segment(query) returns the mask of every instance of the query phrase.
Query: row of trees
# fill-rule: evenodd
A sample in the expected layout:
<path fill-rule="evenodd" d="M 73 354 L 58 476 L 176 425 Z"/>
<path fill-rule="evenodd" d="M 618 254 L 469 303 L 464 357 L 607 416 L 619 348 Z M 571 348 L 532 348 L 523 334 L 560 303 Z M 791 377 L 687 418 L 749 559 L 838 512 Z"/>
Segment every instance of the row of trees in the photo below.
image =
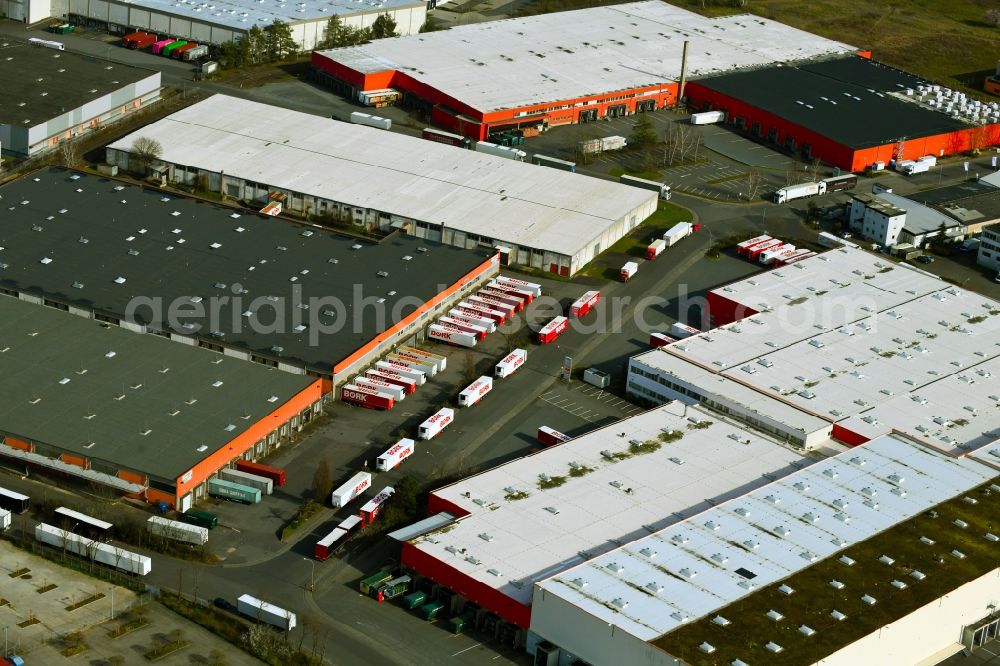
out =
<path fill-rule="evenodd" d="M 320 49 L 328 49 L 363 44 L 375 39 L 380 39 L 399 36 L 395 20 L 388 14 L 382 14 L 377 17 L 369 28 L 358 28 L 353 26 L 345 25 L 338 15 L 334 15 L 329 19 L 323 40 L 316 46 Z"/>

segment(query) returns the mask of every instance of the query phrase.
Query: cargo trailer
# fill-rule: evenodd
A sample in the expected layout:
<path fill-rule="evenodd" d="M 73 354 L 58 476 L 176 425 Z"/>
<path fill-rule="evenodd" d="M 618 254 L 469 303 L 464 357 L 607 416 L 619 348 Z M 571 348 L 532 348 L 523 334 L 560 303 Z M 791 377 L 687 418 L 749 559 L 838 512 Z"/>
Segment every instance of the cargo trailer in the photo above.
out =
<path fill-rule="evenodd" d="M 649 344 L 653 347 L 663 347 L 675 342 L 675 339 L 663 333 L 657 332 L 650 332 Z"/>
<path fill-rule="evenodd" d="M 770 240 L 759 244 L 748 249 L 745 255 L 746 259 L 750 261 L 756 262 L 762 253 L 768 250 L 786 244 L 779 239 L 772 239 Z"/>
<path fill-rule="evenodd" d="M 512 351 L 500 361 L 496 365 L 494 371 L 494 377 L 499 378 L 505 378 L 515 373 L 525 362 L 527 358 L 527 349 L 520 348 Z"/>
<path fill-rule="evenodd" d="M 712 124 L 722 122 L 725 120 L 725 112 L 723 111 L 716 110 L 692 114 L 690 118 L 690 123 L 693 125 L 701 125 Z"/>
<path fill-rule="evenodd" d="M 695 328 L 679 322 L 677 322 L 671 325 L 671 335 L 676 339 L 681 339 L 693 336 L 702 332 Z"/>
<path fill-rule="evenodd" d="M 569 328 L 569 321 L 567 317 L 561 316 L 556 316 L 539 330 L 537 334 L 537 340 L 539 344 L 547 344 L 553 341 Z"/>
<path fill-rule="evenodd" d="M 404 437 L 382 454 L 377 457 L 376 462 L 376 471 L 388 471 L 395 468 L 414 453 L 415 449 L 415 441 Z"/>
<path fill-rule="evenodd" d="M 454 420 L 454 410 L 449 408 L 443 408 L 418 426 L 418 439 L 423 440 L 429 440 L 436 436 Z"/>
<path fill-rule="evenodd" d="M 933 155 L 925 155 L 917 159 L 917 162 L 926 164 L 930 167 L 936 166 L 937 162 L 937 157 Z"/>
<path fill-rule="evenodd" d="M 842 175 L 823 179 L 827 192 L 832 192 L 841 191 L 853 188 L 857 185 L 858 179 L 856 175 L 851 174 Z"/>
<path fill-rule="evenodd" d="M 390 410 L 394 405 L 394 400 L 391 395 L 387 394 L 364 387 L 349 384 L 341 387 L 341 400 L 348 403 L 358 405 L 369 409 Z"/>
<path fill-rule="evenodd" d="M 65 507 L 58 507 L 53 512 L 55 521 L 62 522 L 62 526 L 67 528 L 71 531 L 89 538 L 101 541 L 109 541 L 113 536 L 113 524 Z"/>
<path fill-rule="evenodd" d="M 671 247 L 684 238 L 690 236 L 693 232 L 693 225 L 689 222 L 679 222 L 666 231 L 662 237 L 665 242 L 667 247 Z"/>
<path fill-rule="evenodd" d="M 261 493 L 259 489 L 241 484 L 228 481 L 218 478 L 211 478 L 208 482 L 208 491 L 209 495 L 247 504 L 255 504 L 260 502 L 261 498 Z"/>
<path fill-rule="evenodd" d="M 402 98 L 402 94 L 397 90 L 390 88 L 385 89 L 381 89 L 365 91 L 358 91 L 357 98 L 361 104 L 378 108 L 394 105 Z"/>
<path fill-rule="evenodd" d="M 413 380 L 417 386 L 423 385 L 426 381 L 426 374 L 421 370 L 415 369 L 405 363 L 384 359 L 376 362 L 375 367 L 381 371 L 395 373 L 403 377 Z"/>
<path fill-rule="evenodd" d="M 197 545 L 204 545 L 208 540 L 208 529 L 194 525 L 157 516 L 152 516 L 147 519 L 147 530 L 152 534 L 169 539 Z"/>
<path fill-rule="evenodd" d="M 218 518 L 216 514 L 208 512 L 198 511 L 189 511 L 178 516 L 181 521 L 194 525 L 203 527 L 210 530 L 215 528 L 218 524 Z"/>
<path fill-rule="evenodd" d="M 506 320 L 512 318 L 515 313 L 515 306 L 505 301 L 499 300 L 488 295 L 475 294 L 468 297 L 467 300 L 475 304 L 478 304 L 489 309 L 496 310 L 503 313 Z"/>
<path fill-rule="evenodd" d="M 234 468 L 223 468 L 218 471 L 218 475 L 221 479 L 259 489 L 262 495 L 271 495 L 273 492 L 273 481 L 269 478 L 261 476 Z"/>
<path fill-rule="evenodd" d="M 423 139 L 454 146 L 467 149 L 471 147 L 472 143 L 470 139 L 461 135 L 455 134 L 432 128 L 423 128 L 421 136 Z"/>
<path fill-rule="evenodd" d="M 641 178 L 624 174 L 619 176 L 619 183 L 644 189 L 655 192 L 660 200 L 669 200 L 671 197 L 671 189 L 669 185 L 656 181 Z"/>
<path fill-rule="evenodd" d="M 525 303 L 523 299 L 504 292 L 487 287 L 483 287 L 477 292 L 477 296 L 494 299 L 507 304 L 513 307 L 515 312 L 519 312 L 523 310 Z"/>
<path fill-rule="evenodd" d="M 389 499 L 395 492 L 391 486 L 387 486 L 374 497 L 362 506 L 358 515 L 361 519 L 363 527 L 370 525 L 375 521 Z"/>
<path fill-rule="evenodd" d="M 772 264 L 776 257 L 787 253 L 786 257 L 794 254 L 797 248 L 793 245 L 789 243 L 785 243 L 781 245 L 769 248 L 761 253 L 758 258 L 759 263 L 766 265 Z"/>
<path fill-rule="evenodd" d="M 750 249 L 760 244 L 773 240 L 772 236 L 763 235 L 738 243 L 736 246 L 737 255 L 746 255 L 749 250 Z"/>
<path fill-rule="evenodd" d="M 379 379 L 359 375 L 354 377 L 351 383 L 356 386 L 364 388 L 369 388 L 377 392 L 390 395 L 396 401 L 400 401 L 404 400 L 406 395 L 405 390 L 401 387 Z"/>
<path fill-rule="evenodd" d="M 30 502 L 30 498 L 26 495 L 4 488 L 0 487 L 0 508 L 5 509 L 17 514 L 23 513 L 28 509 Z"/>
<path fill-rule="evenodd" d="M 779 189 L 774 194 L 774 202 L 780 204 L 793 200 L 808 197 L 821 195 L 826 193 L 826 183 L 822 181 L 817 182 L 810 182 L 787 186 Z"/>
<path fill-rule="evenodd" d="M 604 137 L 599 139 L 602 152 L 603 151 L 619 150 L 627 147 L 627 140 L 624 136 L 613 135 L 615 136 Z"/>
<path fill-rule="evenodd" d="M 477 403 L 488 393 L 493 389 L 493 379 L 488 376 L 481 376 L 476 380 L 460 392 L 458 396 L 458 406 L 468 407 Z"/>
<path fill-rule="evenodd" d="M 128 48 L 138 50 L 142 50 L 150 47 L 159 40 L 156 34 L 148 34 L 129 43 Z"/>
<path fill-rule="evenodd" d="M 9 510 L 5 509 L 0 509 L 0 531 L 4 531 L 9 529 L 12 523 L 12 514 Z"/>
<path fill-rule="evenodd" d="M 581 317 L 585 315 L 599 303 L 600 299 L 600 291 L 587 291 L 570 306 L 570 315 L 574 317 Z"/>
<path fill-rule="evenodd" d="M 494 320 L 481 316 L 475 314 L 471 314 L 467 311 L 455 308 L 448 312 L 448 317 L 455 320 L 483 328 L 488 333 L 492 333 L 496 331 L 496 324 Z"/>
<path fill-rule="evenodd" d="M 139 575 L 147 575 L 151 570 L 151 561 L 149 557 L 121 549 L 105 543 L 101 543 L 45 523 L 41 523 L 35 526 L 35 537 L 37 541 L 120 570 Z"/>
<path fill-rule="evenodd" d="M 489 307 L 484 303 L 465 300 L 459 303 L 457 308 L 488 317 L 498 324 L 502 324 L 507 321 L 507 316 L 502 312 Z"/>
<path fill-rule="evenodd" d="M 656 259 L 659 255 L 666 247 L 666 241 L 662 239 L 656 239 L 648 247 L 645 254 L 645 258 L 648 260 Z"/>
<path fill-rule="evenodd" d="M 375 598 L 380 602 L 393 599 L 405 594 L 409 591 L 412 583 L 412 578 L 408 575 L 403 575 L 387 582 L 378 587 Z"/>
<path fill-rule="evenodd" d="M 522 289 L 498 280 L 492 280 L 487 285 L 488 288 L 505 293 L 509 295 L 514 296 L 521 300 L 526 306 L 534 300 L 535 296 L 534 292 L 526 289 Z"/>
<path fill-rule="evenodd" d="M 176 59 L 182 59 L 183 54 L 189 51 L 198 47 L 199 45 L 193 42 L 187 42 L 186 44 L 171 51 L 170 57 Z"/>
<path fill-rule="evenodd" d="M 523 162 L 528 155 L 525 151 L 484 141 L 479 141 L 475 143 L 475 151 L 517 161 Z"/>
<path fill-rule="evenodd" d="M 161 54 L 164 48 L 175 41 L 177 41 L 171 38 L 169 38 L 156 42 L 151 45 L 151 52 L 154 54 Z"/>
<path fill-rule="evenodd" d="M 286 469 L 271 466 L 256 462 L 241 460 L 236 463 L 236 469 L 270 479 L 275 486 L 284 486 L 286 482 Z"/>
<path fill-rule="evenodd" d="M 412 355 L 408 353 L 398 350 L 399 351 L 388 354 L 387 358 L 395 360 L 420 370 L 431 376 L 435 376 L 438 371 L 438 367 L 434 361 Z"/>
<path fill-rule="evenodd" d="M 563 443 L 568 441 L 572 438 L 548 426 L 539 426 L 537 433 L 537 441 L 545 446 L 551 446 Z"/>
<path fill-rule="evenodd" d="M 285 631 L 290 631 L 296 627 L 296 617 L 294 613 L 258 599 L 245 593 L 237 599 L 237 609 L 240 614 L 250 619 L 277 627 Z"/>
<path fill-rule="evenodd" d="M 788 265 L 817 255 L 815 252 L 809 251 L 803 254 L 799 254 L 785 260 L 783 265 Z"/>
<path fill-rule="evenodd" d="M 126 46 L 131 42 L 147 34 L 145 31 L 136 31 L 138 32 L 128 33 L 122 37 L 122 44 Z"/>
<path fill-rule="evenodd" d="M 440 342 L 457 346 L 469 348 L 474 347 L 477 343 L 478 335 L 453 327 L 440 324 L 430 324 L 427 330 L 427 338 Z"/>
<path fill-rule="evenodd" d="M 341 508 L 359 496 L 371 486 L 371 474 L 368 472 L 359 472 L 353 476 L 346 482 L 331 493 L 331 503 L 334 508 Z"/>
<path fill-rule="evenodd" d="M 349 534 L 353 531 L 353 529 L 361 523 L 361 519 L 356 515 L 351 515 L 344 519 L 337 527 L 343 530 Z"/>
<path fill-rule="evenodd" d="M 929 172 L 931 166 L 928 162 L 912 161 L 897 169 L 897 170 L 907 175 L 912 175 Z"/>
<path fill-rule="evenodd" d="M 408 396 L 416 391 L 416 381 L 389 370 L 373 369 L 368 369 L 365 373 L 365 377 L 369 377 L 401 387 Z"/>
<path fill-rule="evenodd" d="M 391 129 L 391 120 L 389 119 L 360 112 L 352 112 L 350 115 L 350 122 L 375 128 L 385 130 Z"/>
<path fill-rule="evenodd" d="M 459 330 L 472 335 L 478 340 L 484 340 L 488 333 L 485 327 L 478 326 L 446 315 L 439 318 L 435 323 L 440 325 Z"/>
<path fill-rule="evenodd" d="M 169 44 L 164 46 L 160 54 L 166 57 L 170 57 L 173 51 L 186 45 L 188 41 L 184 40 L 176 40 Z"/>
<path fill-rule="evenodd" d="M 626 262 L 620 270 L 619 277 L 621 282 L 627 282 L 638 272 L 638 264 L 635 262 Z"/>
<path fill-rule="evenodd" d="M 373 589 L 377 589 L 380 585 L 384 584 L 393 579 L 392 572 L 385 570 L 381 570 L 359 582 L 359 591 L 365 595 L 369 595 Z"/>
<path fill-rule="evenodd" d="M 541 285 L 514 278 L 508 276 L 498 275 L 495 279 L 496 282 L 502 283 L 518 289 L 531 292 L 536 298 L 542 294 L 542 289 Z"/>
<path fill-rule="evenodd" d="M 345 541 L 348 533 L 341 528 L 337 527 L 317 542 L 314 547 L 314 558 L 318 560 L 324 561 L 328 559 L 331 553 Z"/>
<path fill-rule="evenodd" d="M 436 353 L 431 352 L 415 347 L 403 345 L 397 351 L 419 359 L 425 359 L 431 361 L 439 372 L 444 371 L 447 367 L 447 357 Z"/>
<path fill-rule="evenodd" d="M 426 593 L 422 591 L 416 591 L 403 597 L 403 606 L 408 610 L 413 610 L 421 606 L 426 600 Z"/>
<path fill-rule="evenodd" d="M 803 255 L 812 253 L 809 250 L 800 248 L 795 250 L 792 254 L 775 257 L 772 263 L 773 266 L 778 267 L 786 265 L 791 262 L 793 262 Z"/>
<path fill-rule="evenodd" d="M 191 62 L 207 56 L 209 53 L 209 46 L 202 44 L 184 52 L 181 57 L 184 61 Z"/>
<path fill-rule="evenodd" d="M 532 163 L 536 165 L 549 167 L 571 172 L 576 172 L 576 163 L 539 154 L 535 154 L 532 158 Z"/>
<path fill-rule="evenodd" d="M 443 603 L 439 602 L 431 602 L 421 606 L 417 610 L 417 614 L 423 619 L 427 621 L 434 621 L 438 615 L 445 607 Z"/>

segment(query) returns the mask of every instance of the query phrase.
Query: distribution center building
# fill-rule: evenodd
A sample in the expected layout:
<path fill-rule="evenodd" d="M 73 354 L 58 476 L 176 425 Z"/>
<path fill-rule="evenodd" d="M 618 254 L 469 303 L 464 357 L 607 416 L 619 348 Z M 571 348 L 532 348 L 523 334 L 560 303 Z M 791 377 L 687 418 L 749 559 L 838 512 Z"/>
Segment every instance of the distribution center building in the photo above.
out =
<path fill-rule="evenodd" d="M 144 108 L 160 99 L 161 73 L 48 48 L 31 46 L 24 42 L 0 38 L 0 129 L 0 150 L 24 158 L 55 148 L 62 142 L 105 126 Z"/>
<path fill-rule="evenodd" d="M 165 502 L 183 511 L 205 496 L 205 481 L 237 458 L 256 459 L 276 447 L 321 409 L 321 379 L 297 375 L 150 335 L 142 335 L 99 321 L 76 316 L 62 310 L 0 295 L 0 430 L 0 456 L 8 466 L 27 464 L 108 487 L 151 502 Z"/>
<path fill-rule="evenodd" d="M 382 353 L 419 335 L 429 320 L 498 272 L 497 253 L 467 250 L 394 234 L 378 242 L 347 237 L 319 227 L 236 210 L 219 205 L 51 167 L 0 187 L 4 209 L 0 224 L 0 293 L 152 334 L 296 373 L 323 378 L 326 391 L 375 360 Z"/>
<path fill-rule="evenodd" d="M 374 41 L 368 44 L 314 53 L 312 63 L 316 76 L 354 100 L 360 91 L 394 88 L 404 92 L 409 104 L 430 114 L 434 123 L 480 141 L 504 129 L 561 125 L 654 110 L 676 103 L 681 75 L 683 46 L 689 42 L 687 78 L 829 55 L 854 53 L 854 47 L 813 35 L 758 16 L 745 15 L 708 18 L 662 2 L 635 2 L 454 27 L 444 31 Z"/>
<path fill-rule="evenodd" d="M 160 161 L 167 166 L 169 180 L 192 183 L 201 178 L 209 190 L 263 206 L 277 196 L 287 211 L 350 223 L 372 230 L 399 230 L 416 237 L 461 247 L 501 251 L 503 261 L 570 276 L 656 211 L 656 192 L 521 162 L 217 94 L 112 143 L 107 150 L 107 161 L 128 170 L 131 147 L 138 137 L 154 138 L 164 147 Z"/>
<path fill-rule="evenodd" d="M 1000 388 L 1000 302 L 943 282 L 931 274 L 849 247 L 842 247 L 710 291 L 706 299 L 712 329 L 630 359 L 627 392 L 655 403 L 677 399 L 703 403 L 795 445 L 812 449 L 831 438 L 856 446 L 889 432 L 901 432 L 951 452 L 974 450 L 1000 436 L 1000 415 L 996 410 Z"/>

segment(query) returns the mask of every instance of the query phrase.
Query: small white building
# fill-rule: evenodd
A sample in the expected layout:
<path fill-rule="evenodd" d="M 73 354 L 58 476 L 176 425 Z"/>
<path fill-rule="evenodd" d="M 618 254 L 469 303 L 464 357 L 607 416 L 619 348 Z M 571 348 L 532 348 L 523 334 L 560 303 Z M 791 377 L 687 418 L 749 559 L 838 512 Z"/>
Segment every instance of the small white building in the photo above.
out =
<path fill-rule="evenodd" d="M 908 244 L 920 249 L 929 240 L 943 234 L 948 239 L 960 238 L 965 232 L 965 224 L 938 210 L 908 198 L 885 191 L 870 194 L 855 194 L 849 205 L 848 221 L 851 231 L 884 247 Z"/>
<path fill-rule="evenodd" d="M 980 238 L 980 245 L 978 250 L 977 261 L 978 264 L 992 270 L 1000 271 L 1000 224 L 992 227 L 988 227 L 984 229 Z"/>

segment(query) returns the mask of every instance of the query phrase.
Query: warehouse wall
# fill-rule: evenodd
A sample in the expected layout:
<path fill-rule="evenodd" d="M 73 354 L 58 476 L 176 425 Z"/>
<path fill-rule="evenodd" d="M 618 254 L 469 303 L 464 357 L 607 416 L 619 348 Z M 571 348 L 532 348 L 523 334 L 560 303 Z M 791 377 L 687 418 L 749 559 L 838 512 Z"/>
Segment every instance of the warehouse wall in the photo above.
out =
<path fill-rule="evenodd" d="M 722 296 L 715 291 L 709 291 L 706 297 L 709 323 L 709 327 L 719 327 L 758 313 L 759 312 L 745 305 Z"/>

